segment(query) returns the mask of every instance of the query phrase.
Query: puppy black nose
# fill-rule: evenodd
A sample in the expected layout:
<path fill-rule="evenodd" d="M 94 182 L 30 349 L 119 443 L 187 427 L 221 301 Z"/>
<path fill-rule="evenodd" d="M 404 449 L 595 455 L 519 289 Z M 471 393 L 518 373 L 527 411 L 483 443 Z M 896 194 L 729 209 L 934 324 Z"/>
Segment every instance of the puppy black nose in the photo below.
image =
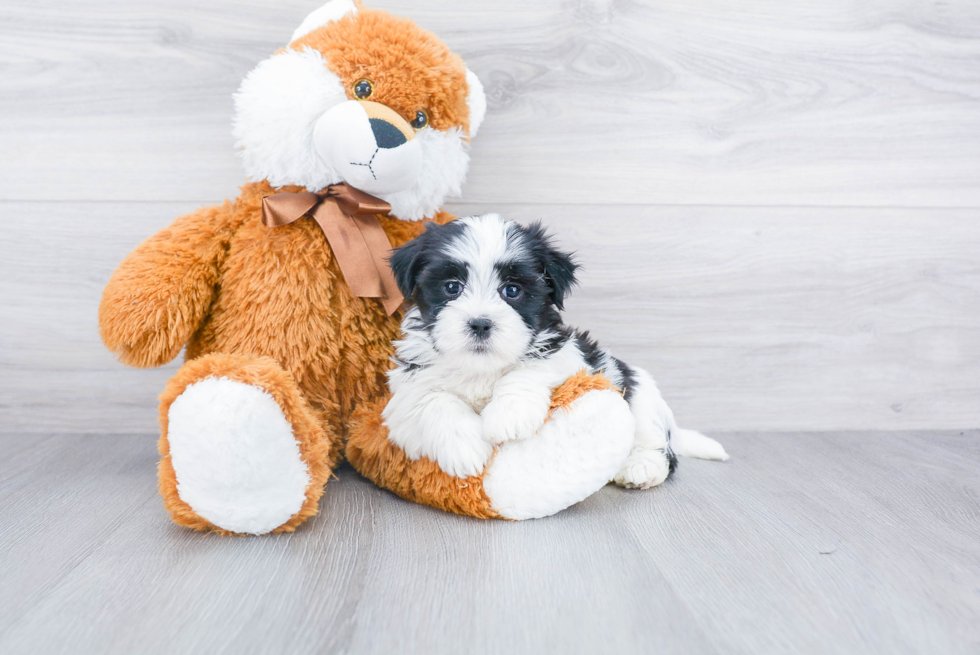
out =
<path fill-rule="evenodd" d="M 492 320 L 485 318 L 470 319 L 469 326 L 473 333 L 477 338 L 482 339 L 489 337 L 493 325 Z"/>
<path fill-rule="evenodd" d="M 377 118 L 370 118 L 369 121 L 378 147 L 384 149 L 389 149 L 397 147 L 407 142 L 405 135 L 396 127 L 391 123 L 385 120 Z"/>

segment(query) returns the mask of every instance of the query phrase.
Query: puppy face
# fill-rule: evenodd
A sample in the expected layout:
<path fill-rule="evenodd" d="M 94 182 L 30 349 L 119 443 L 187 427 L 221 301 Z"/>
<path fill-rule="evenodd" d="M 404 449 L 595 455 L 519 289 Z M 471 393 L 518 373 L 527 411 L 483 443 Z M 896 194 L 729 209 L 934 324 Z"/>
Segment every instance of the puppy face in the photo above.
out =
<path fill-rule="evenodd" d="M 250 181 L 266 179 L 274 186 L 299 185 L 315 192 L 331 184 L 346 182 L 391 203 L 393 216 L 413 221 L 436 213 L 447 196 L 459 195 L 468 165 L 468 141 L 476 132 L 485 112 L 485 98 L 479 81 L 441 40 L 404 19 L 345 0 L 333 0 L 311 14 L 294 34 L 290 45 L 256 67 L 244 80 L 236 97 L 235 133 Z"/>
<path fill-rule="evenodd" d="M 500 370 L 534 354 L 560 323 L 558 311 L 575 281 L 576 266 L 570 255 L 557 250 L 540 224 L 523 227 L 493 214 L 464 218 L 442 226 L 431 224 L 423 235 L 395 251 L 390 262 L 398 284 L 405 296 L 414 300 L 433 348 L 442 356 L 477 371 Z"/>

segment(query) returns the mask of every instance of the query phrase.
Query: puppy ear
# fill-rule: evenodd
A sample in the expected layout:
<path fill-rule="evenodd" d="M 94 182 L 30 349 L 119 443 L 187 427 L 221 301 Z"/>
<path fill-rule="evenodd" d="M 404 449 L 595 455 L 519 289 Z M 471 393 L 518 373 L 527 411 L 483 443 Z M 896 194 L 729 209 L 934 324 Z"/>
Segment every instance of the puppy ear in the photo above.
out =
<path fill-rule="evenodd" d="M 414 294 L 418 275 L 427 262 L 426 256 L 428 237 L 431 232 L 433 224 L 428 224 L 425 233 L 394 250 L 390 257 L 389 262 L 399 289 L 406 298 L 411 298 Z"/>
<path fill-rule="evenodd" d="M 556 307 L 561 311 L 565 299 L 577 281 L 575 273 L 579 267 L 574 261 L 571 254 L 552 249 L 551 255 L 545 266 L 545 275 L 551 287 L 551 297 Z"/>
<path fill-rule="evenodd" d="M 576 273 L 580 266 L 574 262 L 573 254 L 559 250 L 554 245 L 551 237 L 540 222 L 535 222 L 525 229 L 532 244 L 532 248 L 539 259 L 547 282 L 550 288 L 550 296 L 553 303 L 559 310 L 563 309 L 564 300 L 577 282 Z"/>

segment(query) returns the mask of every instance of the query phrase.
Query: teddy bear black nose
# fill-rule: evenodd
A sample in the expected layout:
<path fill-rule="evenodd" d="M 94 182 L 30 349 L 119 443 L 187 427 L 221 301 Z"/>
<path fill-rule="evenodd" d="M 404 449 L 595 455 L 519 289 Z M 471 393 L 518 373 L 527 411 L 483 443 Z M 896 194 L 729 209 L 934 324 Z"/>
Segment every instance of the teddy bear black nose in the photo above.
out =
<path fill-rule="evenodd" d="M 369 118 L 370 122 L 371 128 L 376 140 L 377 146 L 384 149 L 389 149 L 397 147 L 407 142 L 405 135 L 392 124 L 385 120 L 377 118 Z"/>
<path fill-rule="evenodd" d="M 491 320 L 486 318 L 477 318 L 469 320 L 469 326 L 475 336 L 480 339 L 484 339 L 489 337 L 493 324 Z"/>

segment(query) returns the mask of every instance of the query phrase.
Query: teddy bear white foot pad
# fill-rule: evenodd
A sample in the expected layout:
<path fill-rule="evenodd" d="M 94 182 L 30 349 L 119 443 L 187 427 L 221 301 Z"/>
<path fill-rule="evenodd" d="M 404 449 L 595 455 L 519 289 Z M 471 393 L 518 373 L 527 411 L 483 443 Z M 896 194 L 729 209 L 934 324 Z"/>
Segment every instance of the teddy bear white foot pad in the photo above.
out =
<path fill-rule="evenodd" d="M 622 467 L 634 442 L 634 418 L 622 396 L 614 390 L 592 390 L 567 407 L 554 410 L 548 421 L 532 438 L 502 444 L 485 473 L 484 488 L 495 509 L 502 517 L 519 520 L 549 516 L 583 500 L 603 487 Z"/>
<path fill-rule="evenodd" d="M 265 534 L 282 525 L 301 509 L 311 479 L 291 426 L 280 407 L 270 394 L 260 387 L 222 378 L 210 377 L 190 385 L 174 400 L 168 411 L 170 452 L 177 480 L 179 497 L 201 516 L 222 529 L 237 533 Z"/>

